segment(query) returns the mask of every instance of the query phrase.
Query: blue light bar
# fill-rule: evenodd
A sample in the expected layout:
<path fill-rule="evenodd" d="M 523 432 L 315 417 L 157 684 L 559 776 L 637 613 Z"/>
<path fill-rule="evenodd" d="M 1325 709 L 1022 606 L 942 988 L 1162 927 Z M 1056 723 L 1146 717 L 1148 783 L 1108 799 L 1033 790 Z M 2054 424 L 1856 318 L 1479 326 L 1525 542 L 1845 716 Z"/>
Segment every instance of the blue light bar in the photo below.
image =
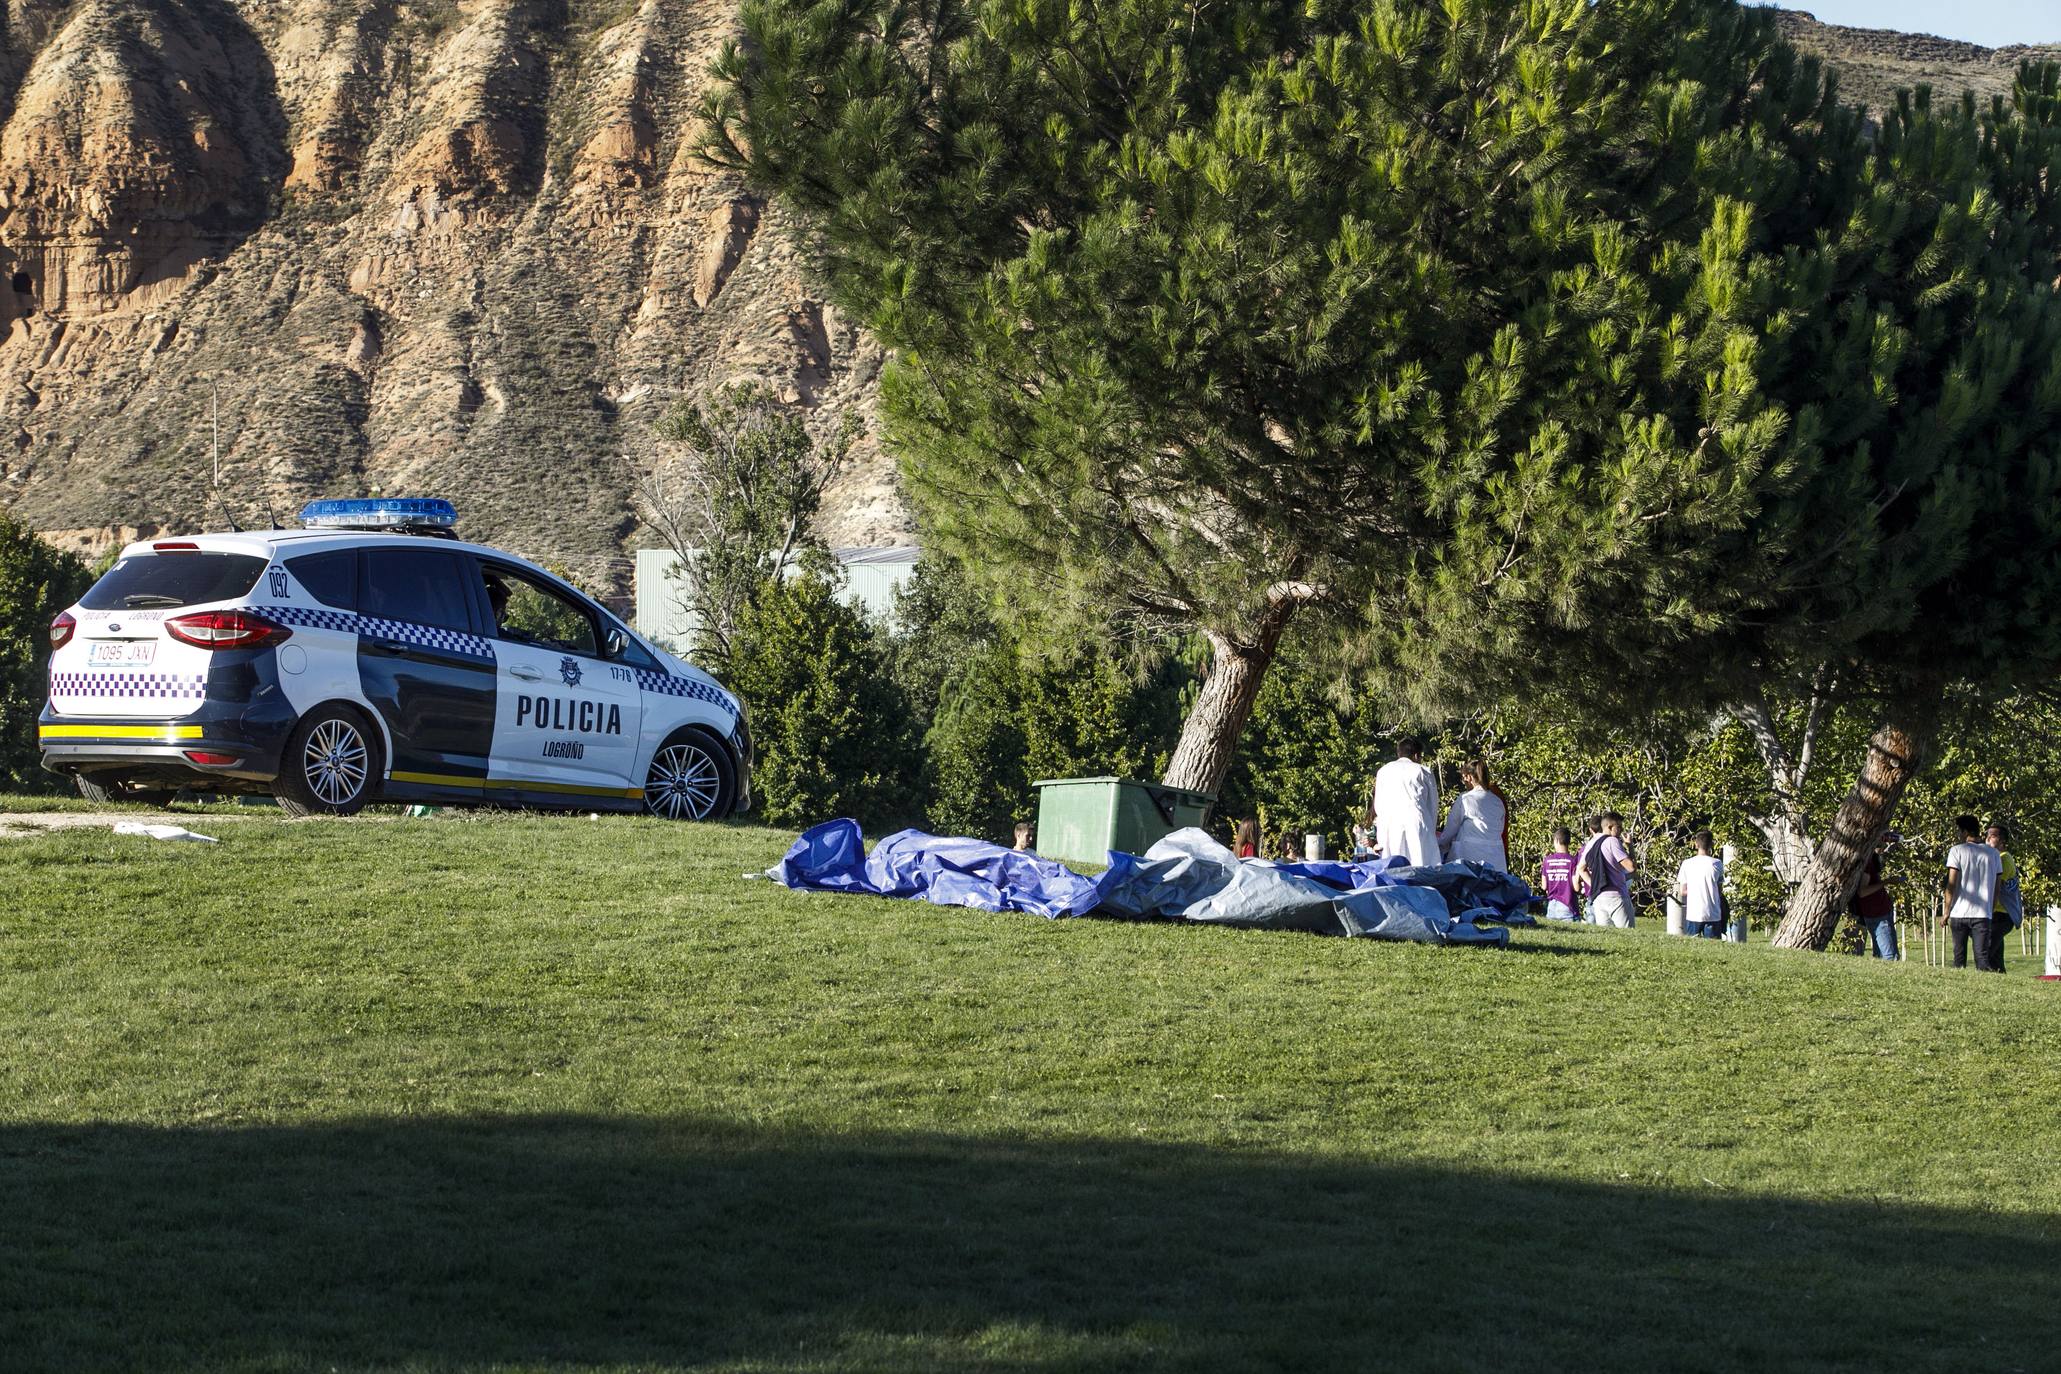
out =
<path fill-rule="evenodd" d="M 448 529 L 455 526 L 457 519 L 455 507 L 448 501 L 440 498 L 365 498 L 317 500 L 307 503 L 298 515 L 305 528 L 376 529 Z"/>

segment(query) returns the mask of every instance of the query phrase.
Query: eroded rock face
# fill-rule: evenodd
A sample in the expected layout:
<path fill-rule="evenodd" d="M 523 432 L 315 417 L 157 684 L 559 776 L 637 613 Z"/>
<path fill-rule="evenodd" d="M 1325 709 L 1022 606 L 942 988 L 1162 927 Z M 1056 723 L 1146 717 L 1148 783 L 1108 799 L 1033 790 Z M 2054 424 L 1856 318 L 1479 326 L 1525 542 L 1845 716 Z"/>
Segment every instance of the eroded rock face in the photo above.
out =
<path fill-rule="evenodd" d="M 690 109 L 735 8 L 721 0 L 8 0 L 0 74 L 0 470 L 0 498 L 19 516 L 88 550 L 130 531 L 264 523 L 315 496 L 379 492 L 448 495 L 462 505 L 467 533 L 542 558 L 600 586 L 623 586 L 637 532 L 631 493 L 656 420 L 678 396 L 742 378 L 764 379 L 825 424 L 872 403 L 879 351 L 814 297 L 781 215 L 691 156 Z M 870 443 L 827 507 L 824 534 L 838 544 L 899 542 L 908 525 L 886 462 Z M 222 483 L 211 481 L 218 425 Z"/>

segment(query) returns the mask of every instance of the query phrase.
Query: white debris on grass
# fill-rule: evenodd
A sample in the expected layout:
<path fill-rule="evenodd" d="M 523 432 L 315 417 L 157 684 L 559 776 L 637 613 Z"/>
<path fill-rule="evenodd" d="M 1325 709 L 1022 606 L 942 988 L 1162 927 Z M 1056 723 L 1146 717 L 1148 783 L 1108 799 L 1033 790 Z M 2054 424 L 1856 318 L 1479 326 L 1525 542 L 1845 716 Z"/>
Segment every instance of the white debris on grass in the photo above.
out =
<path fill-rule="evenodd" d="M 183 841 L 217 843 L 215 838 L 199 834 L 178 826 L 166 824 L 149 824 L 131 821 L 121 821 L 112 826 L 113 832 L 118 835 L 141 836 L 163 841 Z"/>

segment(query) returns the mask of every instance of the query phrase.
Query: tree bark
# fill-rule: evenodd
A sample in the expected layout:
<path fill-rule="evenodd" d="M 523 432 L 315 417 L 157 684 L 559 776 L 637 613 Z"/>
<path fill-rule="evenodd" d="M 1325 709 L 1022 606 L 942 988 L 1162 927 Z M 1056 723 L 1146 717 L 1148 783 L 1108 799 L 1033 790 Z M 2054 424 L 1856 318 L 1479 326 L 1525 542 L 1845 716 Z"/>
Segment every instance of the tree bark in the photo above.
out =
<path fill-rule="evenodd" d="M 1793 893 L 1772 943 L 1778 947 L 1820 950 L 1826 947 L 1856 891 L 1866 861 L 1889 826 L 1899 800 L 1918 771 L 1939 727 L 1937 702 L 1922 707 L 1892 706 L 1871 738 L 1856 783 L 1840 807 Z"/>
<path fill-rule="evenodd" d="M 1775 714 L 1762 696 L 1732 708 L 1730 714 L 1747 729 L 1767 773 L 1774 806 L 1768 814 L 1749 817 L 1766 840 L 1777 879 L 1787 892 L 1794 892 L 1808 870 L 1813 851 L 1809 821 L 1802 802 L 1815 754 L 1818 730 L 1828 705 L 1830 672 L 1821 670 L 1814 683 L 1800 737 L 1793 751 L 1777 729 Z"/>
<path fill-rule="evenodd" d="M 1180 738 L 1162 780 L 1166 785 L 1215 794 L 1220 791 L 1235 755 L 1236 746 L 1283 634 L 1297 609 L 1307 598 L 1306 589 L 1273 588 L 1251 634 L 1235 637 L 1212 629 L 1204 632 L 1212 647 L 1212 661 L 1198 697 L 1184 723 Z"/>

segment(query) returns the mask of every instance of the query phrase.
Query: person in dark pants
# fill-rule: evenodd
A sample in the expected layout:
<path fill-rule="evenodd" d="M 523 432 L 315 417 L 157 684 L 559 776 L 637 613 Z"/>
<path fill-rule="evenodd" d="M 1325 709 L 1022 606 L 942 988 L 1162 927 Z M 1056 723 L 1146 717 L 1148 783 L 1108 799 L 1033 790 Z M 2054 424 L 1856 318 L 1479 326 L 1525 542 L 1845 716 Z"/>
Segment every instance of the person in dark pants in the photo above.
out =
<path fill-rule="evenodd" d="M 1683 862 L 1679 869 L 1675 892 L 1684 905 L 1686 934 L 1693 938 L 1722 939 L 1725 925 L 1723 894 L 1725 878 L 1722 862 L 1714 854 L 1714 836 L 1706 830 L 1697 833 L 1691 838 L 1695 853 Z"/>
<path fill-rule="evenodd" d="M 1989 932 L 1994 971 L 2004 972 L 2004 939 L 2022 917 L 2022 902 L 2015 859 L 2004 847 L 2010 842 L 2008 827 L 2000 821 L 1991 821 L 1985 834 L 1986 843 L 2000 852 L 2000 865 Z"/>
<path fill-rule="evenodd" d="M 1854 915 L 1866 934 L 1869 950 L 1875 957 L 1894 961 L 1900 958 L 1894 914 L 1894 900 L 1882 874 L 1882 860 L 1885 853 L 1899 838 L 1894 832 L 1886 832 L 1866 862 L 1861 883 L 1854 901 Z"/>
<path fill-rule="evenodd" d="M 1952 932 L 1955 968 L 1966 967 L 1969 945 L 1975 948 L 1975 966 L 1978 971 L 2001 972 L 1992 938 L 1992 914 L 2002 863 L 2000 852 L 1977 838 L 1983 833 L 1976 817 L 1963 815 L 1955 821 L 1962 841 L 1949 850 L 1944 896 L 1948 905 L 1947 918 Z"/>

